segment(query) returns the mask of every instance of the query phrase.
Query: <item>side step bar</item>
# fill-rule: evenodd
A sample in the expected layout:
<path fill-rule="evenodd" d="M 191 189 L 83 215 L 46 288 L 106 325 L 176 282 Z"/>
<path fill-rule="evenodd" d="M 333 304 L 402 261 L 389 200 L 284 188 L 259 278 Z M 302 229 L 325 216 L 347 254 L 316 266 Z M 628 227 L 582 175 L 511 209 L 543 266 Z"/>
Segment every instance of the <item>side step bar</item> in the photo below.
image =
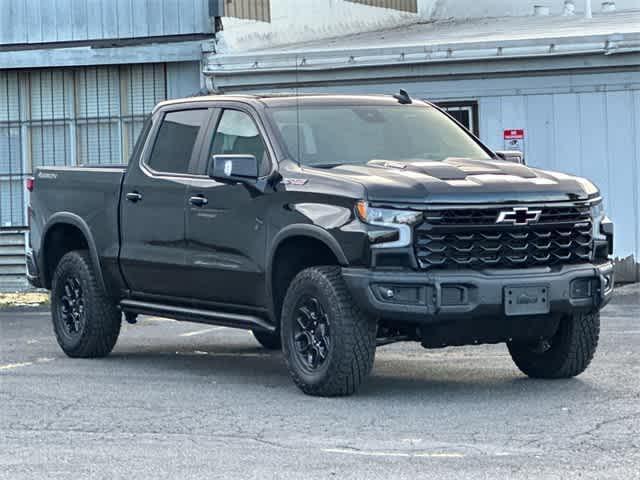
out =
<path fill-rule="evenodd" d="M 265 320 L 257 316 L 206 310 L 133 300 L 125 299 L 120 302 L 120 307 L 124 312 L 129 313 L 165 316 L 178 320 L 246 329 L 256 329 L 271 332 L 275 332 L 275 327 L 266 322 Z"/>

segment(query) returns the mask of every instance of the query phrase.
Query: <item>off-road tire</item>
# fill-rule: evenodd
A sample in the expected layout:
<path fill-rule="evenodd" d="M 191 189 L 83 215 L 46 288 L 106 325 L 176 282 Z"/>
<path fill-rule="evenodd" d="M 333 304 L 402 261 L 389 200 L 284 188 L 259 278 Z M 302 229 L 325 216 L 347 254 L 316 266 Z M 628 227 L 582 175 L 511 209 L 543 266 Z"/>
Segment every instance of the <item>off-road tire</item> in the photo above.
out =
<path fill-rule="evenodd" d="M 66 355 L 75 358 L 90 358 L 103 357 L 109 354 L 115 345 L 120 331 L 122 315 L 112 300 L 108 297 L 99 283 L 87 251 L 73 251 L 64 255 L 56 267 L 52 280 L 51 299 L 51 307 L 53 326 L 58 343 Z M 61 310 L 65 283 L 71 277 L 75 278 L 81 287 L 83 298 L 84 319 L 82 327 L 72 335 L 67 333 Z"/>
<path fill-rule="evenodd" d="M 281 341 L 281 337 L 279 332 L 275 333 L 271 333 L 266 331 L 260 330 L 253 330 L 252 332 L 254 337 L 265 349 L 272 350 L 279 350 L 282 348 Z"/>
<path fill-rule="evenodd" d="M 376 345 L 376 322 L 363 314 L 353 301 L 348 291 L 339 267 L 329 266 L 307 268 L 300 272 L 291 283 L 284 299 L 281 324 L 282 345 L 289 372 L 296 385 L 306 394 L 318 396 L 344 396 L 353 394 L 373 367 Z M 297 317 L 296 306 L 303 297 L 312 295 L 320 302 L 330 323 L 330 346 L 327 357 L 318 371 L 308 371 L 294 350 L 296 346 L 294 334 Z"/>
<path fill-rule="evenodd" d="M 557 332 L 549 341 L 550 347 L 544 351 L 536 351 L 536 343 L 516 342 L 508 343 L 508 348 L 512 358 L 518 368 L 529 377 L 547 379 L 571 378 L 580 374 L 588 367 L 595 353 L 599 339 L 600 323 L 600 317 L 598 312 L 567 315 L 560 322 Z"/>

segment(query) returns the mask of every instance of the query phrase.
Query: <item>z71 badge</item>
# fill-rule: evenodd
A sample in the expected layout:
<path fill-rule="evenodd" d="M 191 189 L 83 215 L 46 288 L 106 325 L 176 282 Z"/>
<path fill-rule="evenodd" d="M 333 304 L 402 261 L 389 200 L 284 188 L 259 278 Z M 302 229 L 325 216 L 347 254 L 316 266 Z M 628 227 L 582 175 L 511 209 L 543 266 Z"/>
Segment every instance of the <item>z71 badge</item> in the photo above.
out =
<path fill-rule="evenodd" d="M 286 185 L 293 185 L 300 186 L 304 185 L 308 183 L 308 179 L 300 178 L 286 178 L 282 180 L 282 183 Z"/>

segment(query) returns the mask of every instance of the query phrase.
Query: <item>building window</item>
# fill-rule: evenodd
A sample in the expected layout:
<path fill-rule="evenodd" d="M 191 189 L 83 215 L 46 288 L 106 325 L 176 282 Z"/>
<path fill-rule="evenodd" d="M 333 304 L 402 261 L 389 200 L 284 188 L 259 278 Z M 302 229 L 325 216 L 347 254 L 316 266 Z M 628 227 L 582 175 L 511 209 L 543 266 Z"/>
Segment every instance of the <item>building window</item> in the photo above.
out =
<path fill-rule="evenodd" d="M 466 127 L 470 131 L 479 137 L 479 130 L 478 126 L 479 122 L 478 111 L 478 102 L 473 101 L 447 102 L 434 102 L 440 107 L 447 112 Z"/>
<path fill-rule="evenodd" d="M 358 3 L 370 6 L 377 7 L 385 8 L 408 12 L 413 13 L 417 13 L 418 10 L 417 5 L 417 0 L 346 0 L 354 3 Z"/>
<path fill-rule="evenodd" d="M 224 16 L 238 18 L 269 22 L 271 21 L 270 8 L 270 0 L 224 0 Z"/>
<path fill-rule="evenodd" d="M 0 71 L 0 175 L 0 227 L 16 227 L 26 225 L 24 211 L 26 199 L 24 180 L 37 166 L 126 163 L 146 117 L 156 103 L 166 98 L 166 69 L 164 64 L 116 66 Z"/>

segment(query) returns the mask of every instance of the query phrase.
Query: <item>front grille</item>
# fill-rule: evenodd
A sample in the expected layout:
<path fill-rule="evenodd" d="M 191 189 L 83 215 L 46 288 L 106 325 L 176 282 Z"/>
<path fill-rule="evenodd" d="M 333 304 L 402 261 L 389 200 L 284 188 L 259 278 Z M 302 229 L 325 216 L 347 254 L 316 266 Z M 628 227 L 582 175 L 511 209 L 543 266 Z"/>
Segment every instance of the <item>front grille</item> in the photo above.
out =
<path fill-rule="evenodd" d="M 501 211 L 506 210 L 510 210 L 510 208 L 485 208 L 471 209 L 452 209 L 432 210 L 425 213 L 425 221 L 433 225 L 449 225 L 453 226 L 474 225 L 494 225 Z M 532 207 L 530 208 L 543 211 L 537 224 L 565 222 L 570 222 L 575 223 L 590 220 L 590 208 L 587 206 L 571 206 L 569 207 Z"/>
<path fill-rule="evenodd" d="M 512 209 L 490 208 L 449 209 L 429 210 L 424 215 L 424 222 L 414 229 L 414 246 L 419 265 L 424 269 L 487 268 L 525 268 L 533 266 L 549 266 L 584 262 L 591 260 L 593 244 L 590 210 L 588 206 L 571 206 L 567 207 L 540 207 L 535 210 L 542 210 L 539 220 L 529 225 L 495 224 L 501 211 Z"/>

